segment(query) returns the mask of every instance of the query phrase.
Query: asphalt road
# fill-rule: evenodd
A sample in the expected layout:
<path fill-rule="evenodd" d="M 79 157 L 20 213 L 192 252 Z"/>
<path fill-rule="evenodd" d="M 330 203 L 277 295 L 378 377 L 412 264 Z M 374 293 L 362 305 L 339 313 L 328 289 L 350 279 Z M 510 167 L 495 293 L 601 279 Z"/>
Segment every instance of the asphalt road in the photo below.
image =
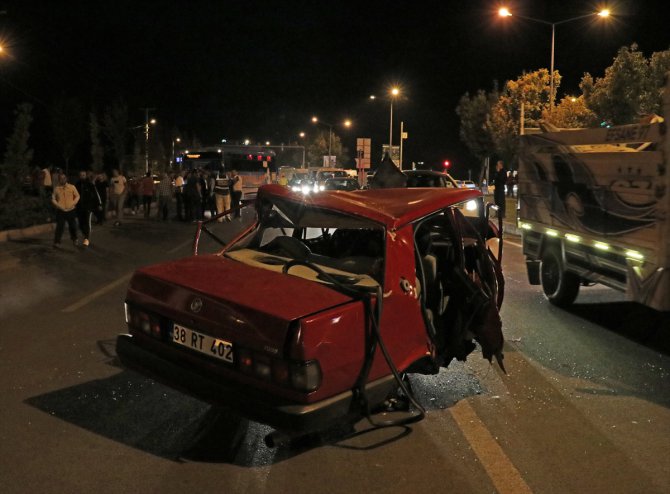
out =
<path fill-rule="evenodd" d="M 194 225 L 130 218 L 121 228 L 95 227 L 90 248 L 67 246 L 54 252 L 49 237 L 0 244 L 0 491 L 4 493 L 209 492 L 431 492 L 642 493 L 667 492 L 670 484 L 670 327 L 653 313 L 624 301 L 623 295 L 598 287 L 585 288 L 571 311 L 558 310 L 545 302 L 538 287 L 528 286 L 517 238 L 511 237 L 505 247 L 506 298 L 502 315 L 506 337 L 505 360 L 507 376 L 473 352 L 467 363 L 455 363 L 437 376 L 412 378 L 413 389 L 428 411 L 426 420 L 408 427 L 372 431 L 364 420 L 355 425 L 355 434 L 334 430 L 290 448 L 269 449 L 262 443 L 268 427 L 238 419 L 118 366 L 114 352 L 115 335 L 124 330 L 122 301 L 130 273 L 138 266 L 189 254 Z M 229 239 L 243 222 L 222 225 L 222 235 Z"/>

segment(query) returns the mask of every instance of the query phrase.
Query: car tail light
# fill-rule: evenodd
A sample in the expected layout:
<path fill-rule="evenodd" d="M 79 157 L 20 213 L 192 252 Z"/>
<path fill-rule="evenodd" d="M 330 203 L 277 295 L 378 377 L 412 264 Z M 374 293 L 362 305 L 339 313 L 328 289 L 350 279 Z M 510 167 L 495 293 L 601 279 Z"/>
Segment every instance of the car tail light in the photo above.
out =
<path fill-rule="evenodd" d="M 318 361 L 294 362 L 271 357 L 264 353 L 256 352 L 243 348 L 237 347 L 237 354 L 238 369 L 242 372 L 262 380 L 269 381 L 283 387 L 288 387 L 303 392 L 311 392 L 317 390 L 321 383 L 321 370 Z"/>
<path fill-rule="evenodd" d="M 292 387 L 298 390 L 309 392 L 316 390 L 319 386 L 321 381 L 321 370 L 317 361 L 306 361 L 308 362 L 293 363 L 291 366 L 291 383 Z"/>
<path fill-rule="evenodd" d="M 161 339 L 163 335 L 161 322 L 159 317 L 155 316 L 135 307 L 126 304 L 125 306 L 126 322 L 131 330 L 140 331 L 156 338 Z"/>

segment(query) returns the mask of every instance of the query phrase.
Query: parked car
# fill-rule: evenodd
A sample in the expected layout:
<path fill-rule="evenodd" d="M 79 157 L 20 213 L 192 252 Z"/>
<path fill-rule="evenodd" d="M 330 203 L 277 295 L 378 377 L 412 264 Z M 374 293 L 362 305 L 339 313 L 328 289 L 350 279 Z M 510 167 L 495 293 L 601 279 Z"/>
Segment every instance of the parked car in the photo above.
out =
<path fill-rule="evenodd" d="M 457 185 L 460 187 L 475 189 L 477 188 L 477 185 L 471 180 L 456 180 Z"/>
<path fill-rule="evenodd" d="M 361 189 L 357 179 L 349 176 L 344 177 L 330 178 L 325 181 L 324 188 L 326 190 L 338 190 L 349 191 Z"/>
<path fill-rule="evenodd" d="M 467 189 L 415 189 L 331 191 L 305 195 L 275 184 L 260 187 L 255 204 L 257 221 L 218 253 L 199 253 L 201 229 L 215 235 L 206 222 L 199 224 L 193 256 L 137 269 L 131 280 L 125 300 L 126 331 L 117 338 L 117 353 L 122 364 L 184 392 L 279 429 L 265 440 L 271 445 L 282 431 L 301 434 L 367 416 L 400 388 L 415 408 L 398 423 L 417 421 L 424 411 L 401 377 L 407 373 L 435 374 L 454 359 L 465 360 L 479 341 L 484 357 L 502 364 L 503 338 L 499 313 L 504 291 L 501 267 L 502 241 L 496 254 L 487 248 L 487 240 L 500 240 L 501 231 L 488 220 L 481 192 Z M 463 206 L 472 200 L 479 205 L 474 213 Z"/>
<path fill-rule="evenodd" d="M 439 187 L 458 188 L 459 186 L 456 180 L 451 177 L 448 173 L 428 170 L 407 170 L 402 172 L 408 177 L 407 182 L 407 187 Z"/>

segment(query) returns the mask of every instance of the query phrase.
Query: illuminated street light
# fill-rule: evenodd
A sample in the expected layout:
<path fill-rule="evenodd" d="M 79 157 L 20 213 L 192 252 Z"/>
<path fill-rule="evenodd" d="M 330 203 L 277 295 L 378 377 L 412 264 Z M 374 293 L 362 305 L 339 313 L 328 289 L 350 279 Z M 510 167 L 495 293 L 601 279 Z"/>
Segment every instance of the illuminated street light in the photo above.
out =
<path fill-rule="evenodd" d="M 265 144 L 267 146 L 271 145 L 270 144 L 270 141 L 266 141 Z"/>
<path fill-rule="evenodd" d="M 156 124 L 156 118 L 149 119 L 149 112 L 155 110 L 155 108 L 150 108 L 146 107 L 142 108 L 145 112 L 145 123 L 144 127 L 145 135 L 145 173 L 149 173 L 149 132 L 150 124 Z"/>
<path fill-rule="evenodd" d="M 400 91 L 398 87 L 393 87 L 390 91 L 391 98 L 390 99 L 390 114 L 389 137 L 389 154 L 393 153 L 392 152 L 392 138 L 393 116 L 393 104 L 395 97 L 399 95 Z"/>
<path fill-rule="evenodd" d="M 173 166 L 175 162 L 175 143 L 180 143 L 181 141 L 182 140 L 178 137 L 176 137 L 176 138 L 172 140 L 172 157 L 171 166 Z"/>
<path fill-rule="evenodd" d="M 304 138 L 305 136 L 305 132 L 300 132 L 299 135 L 300 138 Z"/>
<path fill-rule="evenodd" d="M 552 22 L 520 15 L 515 16 L 519 18 L 551 26 L 552 30 L 551 43 L 551 55 L 550 78 L 550 112 L 553 111 L 555 97 L 554 92 L 554 65 L 555 43 L 555 29 L 557 25 L 563 24 L 577 20 L 594 16 L 598 16 L 602 18 L 609 17 L 610 11 L 604 8 L 603 10 L 570 18 L 556 22 Z M 510 17 L 513 15 L 508 8 L 503 7 L 498 10 L 498 15 L 501 17 Z"/>

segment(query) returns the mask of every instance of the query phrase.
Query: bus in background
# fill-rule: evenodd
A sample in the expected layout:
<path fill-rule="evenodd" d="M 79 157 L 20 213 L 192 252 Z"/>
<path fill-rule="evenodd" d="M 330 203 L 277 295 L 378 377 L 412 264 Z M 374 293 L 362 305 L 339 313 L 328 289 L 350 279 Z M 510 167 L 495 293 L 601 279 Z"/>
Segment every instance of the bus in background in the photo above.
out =
<path fill-rule="evenodd" d="M 201 169 L 216 172 L 222 172 L 224 169 L 224 157 L 222 151 L 214 151 L 204 150 L 202 151 L 188 151 L 175 158 L 175 160 L 180 169 L 185 170 Z"/>
<path fill-rule="evenodd" d="M 174 160 L 181 170 L 202 169 L 217 172 L 229 172 L 235 169 L 241 177 L 244 189 L 250 192 L 254 191 L 261 185 L 271 182 L 276 179 L 277 166 L 276 153 L 272 150 L 259 146 L 237 145 L 227 145 L 219 147 L 206 147 L 196 151 L 184 151 Z"/>
<path fill-rule="evenodd" d="M 225 166 L 227 171 L 236 170 L 242 179 L 244 189 L 256 189 L 260 186 L 268 183 L 272 183 L 276 178 L 277 168 L 276 159 L 276 155 L 274 151 L 253 146 L 245 146 L 243 147 L 232 147 L 224 148 L 224 156 Z"/>

